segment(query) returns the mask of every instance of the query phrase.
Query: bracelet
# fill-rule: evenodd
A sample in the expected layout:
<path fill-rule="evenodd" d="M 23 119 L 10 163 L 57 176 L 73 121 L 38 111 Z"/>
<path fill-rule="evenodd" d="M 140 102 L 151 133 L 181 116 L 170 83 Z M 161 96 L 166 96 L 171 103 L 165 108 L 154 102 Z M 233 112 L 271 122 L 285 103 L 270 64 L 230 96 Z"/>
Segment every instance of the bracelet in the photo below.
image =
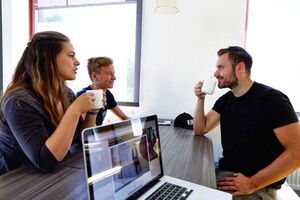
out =
<path fill-rule="evenodd" d="M 92 115 L 97 115 L 98 114 L 98 110 L 96 111 L 88 111 L 87 114 Z"/>

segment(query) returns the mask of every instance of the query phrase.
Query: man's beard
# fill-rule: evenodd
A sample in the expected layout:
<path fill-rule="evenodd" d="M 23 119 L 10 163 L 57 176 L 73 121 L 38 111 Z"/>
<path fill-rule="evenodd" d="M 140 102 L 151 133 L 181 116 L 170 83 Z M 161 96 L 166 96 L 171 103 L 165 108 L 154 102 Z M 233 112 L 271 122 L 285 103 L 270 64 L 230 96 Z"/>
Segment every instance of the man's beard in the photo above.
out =
<path fill-rule="evenodd" d="M 219 81 L 218 86 L 220 89 L 224 88 L 228 88 L 232 90 L 233 89 L 238 86 L 238 81 L 236 76 L 233 72 L 230 77 L 226 79 L 221 80 L 223 81 L 222 86 Z"/>

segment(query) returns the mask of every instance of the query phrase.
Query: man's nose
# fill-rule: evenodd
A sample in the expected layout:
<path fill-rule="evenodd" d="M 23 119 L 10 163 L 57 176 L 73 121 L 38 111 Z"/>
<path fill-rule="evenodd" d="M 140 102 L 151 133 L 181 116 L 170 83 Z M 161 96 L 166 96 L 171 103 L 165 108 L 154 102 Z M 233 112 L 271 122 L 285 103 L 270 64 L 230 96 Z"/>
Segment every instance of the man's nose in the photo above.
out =
<path fill-rule="evenodd" d="M 219 73 L 219 72 L 218 68 L 214 73 L 214 77 L 217 77 Z"/>

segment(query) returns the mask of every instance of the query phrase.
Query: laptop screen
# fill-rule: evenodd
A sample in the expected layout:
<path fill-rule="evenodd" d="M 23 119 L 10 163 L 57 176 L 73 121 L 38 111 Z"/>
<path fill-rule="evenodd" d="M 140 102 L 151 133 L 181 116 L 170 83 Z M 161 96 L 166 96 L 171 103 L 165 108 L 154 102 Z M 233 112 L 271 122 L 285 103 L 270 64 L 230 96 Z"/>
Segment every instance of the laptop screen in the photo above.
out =
<path fill-rule="evenodd" d="M 161 156 L 159 135 L 156 115 L 149 116 L 120 122 L 113 124 L 93 127 L 83 130 L 82 134 L 83 150 L 87 180 L 89 198 L 105 200 L 112 199 L 128 199 L 142 189 L 147 186 L 153 181 L 157 180 L 163 176 L 163 172 Z"/>

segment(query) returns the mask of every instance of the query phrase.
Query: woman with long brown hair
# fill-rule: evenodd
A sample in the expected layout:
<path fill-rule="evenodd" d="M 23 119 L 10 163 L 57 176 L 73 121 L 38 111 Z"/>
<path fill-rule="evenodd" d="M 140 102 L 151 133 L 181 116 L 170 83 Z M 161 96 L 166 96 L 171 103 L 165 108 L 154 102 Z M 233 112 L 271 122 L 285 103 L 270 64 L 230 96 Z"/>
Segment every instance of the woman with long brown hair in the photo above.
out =
<path fill-rule="evenodd" d="M 0 123 L 0 174 L 10 171 L 29 161 L 42 171 L 48 172 L 53 170 L 57 162 L 63 160 L 69 150 L 70 146 L 80 140 L 80 133 L 83 128 L 95 125 L 95 115 L 89 114 L 89 111 L 92 107 L 94 96 L 90 93 L 85 93 L 76 99 L 74 93 L 66 85 L 66 80 L 74 80 L 79 62 L 76 58 L 73 47 L 68 37 L 58 32 L 50 31 L 36 33 L 33 37 L 31 41 L 28 43 L 16 68 L 11 82 L 8 86 L 1 100 Z M 84 120 L 81 116 L 86 114 Z"/>

